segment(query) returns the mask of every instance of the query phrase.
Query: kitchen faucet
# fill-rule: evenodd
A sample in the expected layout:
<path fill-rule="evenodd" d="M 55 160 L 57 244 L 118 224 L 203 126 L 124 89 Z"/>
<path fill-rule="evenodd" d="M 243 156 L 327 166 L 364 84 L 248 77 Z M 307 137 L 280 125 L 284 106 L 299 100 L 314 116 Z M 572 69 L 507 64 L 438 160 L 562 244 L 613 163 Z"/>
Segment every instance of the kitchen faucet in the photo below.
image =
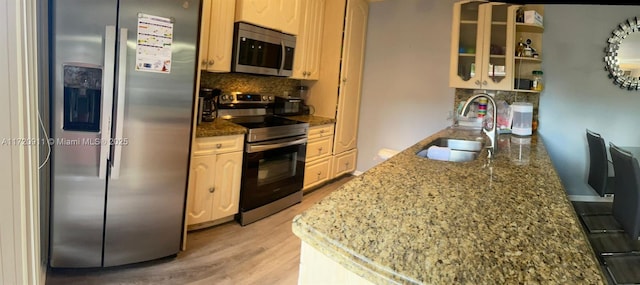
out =
<path fill-rule="evenodd" d="M 497 142 L 496 144 L 497 138 L 497 106 L 495 101 L 491 95 L 483 93 L 479 93 L 470 97 L 465 103 L 460 114 L 464 115 L 468 110 L 467 110 L 473 101 L 478 98 L 483 97 L 490 101 L 493 107 L 492 116 L 493 123 L 491 129 L 487 131 L 487 128 L 483 126 L 483 132 L 490 138 L 491 145 L 489 153 L 490 158 L 493 152 L 497 152 Z"/>

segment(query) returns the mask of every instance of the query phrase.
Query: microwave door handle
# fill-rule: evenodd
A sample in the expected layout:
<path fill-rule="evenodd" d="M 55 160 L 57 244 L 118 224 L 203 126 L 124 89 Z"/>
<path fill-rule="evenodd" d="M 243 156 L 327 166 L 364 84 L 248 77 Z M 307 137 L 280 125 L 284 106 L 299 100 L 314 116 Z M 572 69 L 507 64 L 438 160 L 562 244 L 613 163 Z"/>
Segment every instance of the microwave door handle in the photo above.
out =
<path fill-rule="evenodd" d="M 281 74 L 283 70 L 284 66 L 285 59 L 286 55 L 285 44 L 283 40 L 281 40 L 281 60 L 280 67 L 278 73 L 279 74 Z"/>

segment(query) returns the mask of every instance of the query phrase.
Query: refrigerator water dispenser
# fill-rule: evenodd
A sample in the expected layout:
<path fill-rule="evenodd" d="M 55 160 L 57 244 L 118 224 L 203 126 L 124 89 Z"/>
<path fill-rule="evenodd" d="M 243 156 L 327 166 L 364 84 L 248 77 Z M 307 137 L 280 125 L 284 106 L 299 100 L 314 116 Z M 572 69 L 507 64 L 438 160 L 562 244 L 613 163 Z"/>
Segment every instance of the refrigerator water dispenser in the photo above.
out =
<path fill-rule="evenodd" d="M 94 67 L 64 65 L 64 104 L 63 129 L 69 131 L 99 132 L 100 128 L 101 92 L 102 69 Z"/>

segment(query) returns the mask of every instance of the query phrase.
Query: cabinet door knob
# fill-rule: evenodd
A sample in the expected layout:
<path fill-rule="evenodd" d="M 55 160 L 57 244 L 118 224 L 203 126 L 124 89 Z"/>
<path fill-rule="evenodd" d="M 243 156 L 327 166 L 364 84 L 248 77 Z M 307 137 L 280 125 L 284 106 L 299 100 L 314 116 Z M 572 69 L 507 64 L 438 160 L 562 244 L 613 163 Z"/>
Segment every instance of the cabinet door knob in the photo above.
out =
<path fill-rule="evenodd" d="M 211 187 L 207 190 L 211 193 L 214 193 L 215 191 L 215 187 Z"/>
<path fill-rule="evenodd" d="M 486 80 L 485 80 L 481 83 L 486 86 L 488 84 Z"/>
<path fill-rule="evenodd" d="M 213 60 L 209 60 L 208 63 L 210 65 L 214 65 L 215 61 Z"/>
<path fill-rule="evenodd" d="M 216 148 L 220 149 L 222 146 L 219 142 L 217 145 L 216 143 Z"/>
<path fill-rule="evenodd" d="M 347 81 L 346 77 L 345 79 L 344 77 L 342 80 L 343 83 L 346 83 Z"/>
<path fill-rule="evenodd" d="M 201 65 L 206 68 L 208 64 L 206 60 L 202 60 Z"/>
<path fill-rule="evenodd" d="M 476 80 L 475 82 L 475 86 L 476 85 L 480 86 L 481 84 L 480 80 Z"/>

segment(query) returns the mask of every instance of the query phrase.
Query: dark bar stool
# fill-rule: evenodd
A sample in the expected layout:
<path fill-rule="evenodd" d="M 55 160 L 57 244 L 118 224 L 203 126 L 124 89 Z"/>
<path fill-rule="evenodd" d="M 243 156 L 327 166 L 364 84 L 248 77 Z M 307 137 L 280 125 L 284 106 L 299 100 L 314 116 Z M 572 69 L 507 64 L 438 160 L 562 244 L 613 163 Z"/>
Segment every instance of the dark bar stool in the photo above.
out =
<path fill-rule="evenodd" d="M 600 134 L 593 132 L 587 129 L 586 134 L 589 150 L 589 159 L 590 157 L 589 169 L 588 184 L 602 197 L 613 196 L 615 187 L 615 178 L 609 175 L 608 171 L 609 167 L 608 163 L 606 146 L 604 140 Z"/>
<path fill-rule="evenodd" d="M 610 149 L 614 170 L 616 174 L 616 185 L 612 211 L 612 215 L 624 229 L 624 240 L 617 241 L 612 243 L 618 243 L 622 242 L 632 249 L 631 251 L 623 254 L 606 254 L 607 249 L 597 249 L 603 257 L 604 263 L 611 278 L 615 284 L 640 284 L 640 241 L 637 240 L 640 235 L 640 166 L 637 160 L 629 153 L 611 143 L 610 144 Z"/>
<path fill-rule="evenodd" d="M 615 184 L 614 177 L 610 177 L 608 172 L 609 168 L 605 142 L 601 135 L 592 131 L 587 128 L 586 135 L 589 151 L 589 170 L 588 183 L 601 197 L 609 197 L 613 196 Z M 612 212 L 612 202 L 573 202 L 574 206 L 584 225 L 590 233 L 615 232 L 623 232 L 622 227 L 614 218 L 611 214 Z"/>

